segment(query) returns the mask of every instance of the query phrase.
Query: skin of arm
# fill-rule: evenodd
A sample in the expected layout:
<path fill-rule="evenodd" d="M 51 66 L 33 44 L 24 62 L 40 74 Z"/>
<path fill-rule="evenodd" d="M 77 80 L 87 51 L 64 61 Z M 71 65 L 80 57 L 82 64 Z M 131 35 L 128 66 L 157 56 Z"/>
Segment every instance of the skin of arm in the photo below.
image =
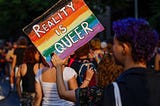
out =
<path fill-rule="evenodd" d="M 53 55 L 51 60 L 56 68 L 56 79 L 57 87 L 60 98 L 68 100 L 74 102 L 76 102 L 75 90 L 67 90 L 65 86 L 62 74 L 62 71 L 64 66 L 63 63 L 64 65 L 64 60 L 62 60 L 58 57 L 59 56 L 55 54 Z M 84 82 L 81 87 L 84 87 L 88 86 L 89 82 L 91 79 L 94 73 L 94 72 L 90 67 L 89 71 L 87 70 L 86 76 L 86 80 Z M 89 75 L 87 74 L 88 72 L 89 74 Z"/>
<path fill-rule="evenodd" d="M 42 96 L 42 91 L 41 84 L 35 81 L 35 90 L 36 94 L 35 99 L 34 106 L 41 106 Z M 35 75 L 36 75 L 39 69 L 44 67 L 45 66 L 41 63 L 36 63 L 34 66 L 33 70 L 34 70 Z"/>
<path fill-rule="evenodd" d="M 40 83 L 36 82 L 35 83 L 35 87 L 36 93 L 35 102 L 34 106 L 40 106 L 41 105 L 42 95 L 42 89 Z"/>
<path fill-rule="evenodd" d="M 66 90 L 66 89 L 63 78 L 62 73 L 62 68 L 63 70 L 62 65 L 57 65 L 56 68 L 57 72 L 56 70 L 56 81 L 57 85 L 58 93 L 60 97 L 60 98 L 75 102 L 76 102 L 75 94 L 75 90 Z"/>
<path fill-rule="evenodd" d="M 41 84 L 35 81 L 35 91 L 36 93 L 35 100 L 34 104 L 35 102 L 34 106 L 41 106 L 42 96 L 42 91 Z M 36 63 L 34 67 L 34 71 L 36 75 L 38 71 L 39 70 L 37 69 L 42 68 L 45 66 L 42 64 L 41 63 L 39 68 L 39 65 L 39 63 Z"/>
<path fill-rule="evenodd" d="M 11 79 L 10 77 L 11 83 L 13 83 L 14 71 L 15 66 L 16 62 L 16 55 L 13 55 L 13 60 L 11 68 Z"/>
<path fill-rule="evenodd" d="M 73 76 L 68 82 L 69 91 L 70 90 L 77 89 L 78 88 L 77 79 L 76 81 L 76 76 Z"/>
<path fill-rule="evenodd" d="M 44 67 L 45 66 L 41 63 L 37 63 L 35 64 L 33 69 L 35 74 L 39 71 L 37 70 Z"/>

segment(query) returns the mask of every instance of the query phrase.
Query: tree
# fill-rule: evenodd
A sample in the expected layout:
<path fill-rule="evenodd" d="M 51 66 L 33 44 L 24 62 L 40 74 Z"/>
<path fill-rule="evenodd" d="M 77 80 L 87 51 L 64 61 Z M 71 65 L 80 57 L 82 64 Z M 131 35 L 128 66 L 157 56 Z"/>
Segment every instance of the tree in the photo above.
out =
<path fill-rule="evenodd" d="M 24 27 L 28 24 L 34 19 L 39 16 L 53 5 L 60 0 L 0 0 L 0 38 L 5 38 L 7 39 L 11 37 L 14 39 L 21 35 L 23 35 L 22 28 Z M 134 0 L 83 0 L 85 1 L 96 16 L 103 14 L 106 10 L 106 6 L 110 6 L 111 8 L 111 21 L 126 17 L 134 17 Z M 146 0 L 145 3 L 141 3 L 141 1 L 139 1 L 140 5 L 139 6 L 139 16 L 143 18 L 147 18 L 156 29 L 160 29 L 160 23 L 159 25 L 160 16 L 160 12 L 159 14 L 160 8 L 160 4 L 159 0 L 153 0 L 155 1 L 150 0 Z M 147 9 L 145 6 L 145 5 L 147 5 Z"/>
<path fill-rule="evenodd" d="M 53 1 L 45 0 L 0 0 L 0 33 L 0 38 L 10 38 L 8 37 L 17 38 L 19 36 L 25 34 L 22 32 L 22 28 L 29 23 L 35 18 L 42 14 L 42 13 L 48 9 L 59 0 L 51 0 Z"/>

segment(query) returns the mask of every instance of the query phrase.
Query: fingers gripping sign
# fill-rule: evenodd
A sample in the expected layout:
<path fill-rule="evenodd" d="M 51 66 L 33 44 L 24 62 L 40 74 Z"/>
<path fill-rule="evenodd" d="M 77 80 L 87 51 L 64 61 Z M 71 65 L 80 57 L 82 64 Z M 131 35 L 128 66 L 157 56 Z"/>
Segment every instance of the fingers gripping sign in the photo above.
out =
<path fill-rule="evenodd" d="M 55 67 L 62 66 L 63 65 L 65 61 L 61 59 L 60 58 L 57 54 L 54 53 L 52 56 L 51 60 L 52 62 Z"/>

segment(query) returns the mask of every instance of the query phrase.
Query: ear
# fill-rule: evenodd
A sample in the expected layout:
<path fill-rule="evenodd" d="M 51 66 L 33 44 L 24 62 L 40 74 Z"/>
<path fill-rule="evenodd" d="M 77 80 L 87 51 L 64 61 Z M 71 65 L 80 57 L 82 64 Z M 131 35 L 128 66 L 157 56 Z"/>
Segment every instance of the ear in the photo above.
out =
<path fill-rule="evenodd" d="M 122 49 L 122 54 L 125 55 L 129 53 L 131 53 L 131 49 L 129 45 L 130 44 L 124 43 L 123 42 L 122 47 L 123 51 Z"/>

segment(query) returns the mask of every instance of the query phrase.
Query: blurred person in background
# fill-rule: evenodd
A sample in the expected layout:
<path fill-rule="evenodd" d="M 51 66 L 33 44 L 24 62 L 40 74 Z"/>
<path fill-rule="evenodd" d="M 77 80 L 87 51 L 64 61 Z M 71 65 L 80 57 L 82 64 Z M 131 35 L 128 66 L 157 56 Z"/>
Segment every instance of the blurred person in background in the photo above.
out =
<path fill-rule="evenodd" d="M 100 63 L 98 64 L 96 76 L 97 78 L 97 85 L 96 86 L 92 86 L 89 87 L 85 86 L 80 86 L 80 90 L 79 94 L 75 94 L 78 95 L 84 95 L 85 93 L 85 99 L 81 98 L 81 100 L 76 102 L 77 106 L 92 106 L 96 105 L 96 106 L 100 103 L 96 103 L 100 98 L 101 100 L 102 92 L 104 90 L 100 90 L 102 89 L 106 86 L 110 84 L 118 78 L 119 76 L 123 71 L 123 67 L 120 65 L 118 65 L 116 64 L 113 56 L 112 53 L 107 53 L 106 55 L 105 53 Z M 74 95 L 72 91 L 70 90 L 64 89 L 66 88 L 60 87 L 62 86 L 59 81 L 63 79 L 59 79 L 61 75 L 60 74 L 61 70 L 60 70 L 62 66 L 61 66 L 63 62 L 59 57 L 55 55 L 52 59 L 52 61 L 56 68 L 58 72 L 57 73 L 57 78 L 58 76 L 57 83 L 58 83 L 57 85 L 60 97 L 65 99 L 68 100 L 74 101 L 73 97 Z M 90 74 L 94 74 L 93 73 L 89 73 L 89 71 L 87 71 L 87 75 L 85 81 L 90 81 L 92 77 L 89 77 Z M 99 91 L 95 91 L 97 90 L 97 86 L 101 88 Z M 70 94 L 73 96 L 70 96 L 68 95 Z M 88 88 L 83 88 L 86 87 Z M 88 92 L 86 91 L 89 90 Z"/>
<path fill-rule="evenodd" d="M 39 105 L 46 106 L 71 106 L 75 105 L 74 102 L 67 101 L 63 99 L 60 99 L 59 95 L 58 94 L 56 83 L 56 70 L 54 66 L 52 67 L 50 67 L 44 60 L 43 63 L 46 66 L 42 68 L 41 68 L 36 75 L 35 79 L 36 79 L 35 87 L 36 89 L 36 95 L 35 102 L 34 106 L 41 106 Z M 76 79 L 77 75 L 77 74 L 73 68 L 67 67 L 68 63 L 69 56 L 64 60 L 63 75 L 64 81 L 66 88 L 72 90 L 77 88 L 78 87 Z"/>
<path fill-rule="evenodd" d="M 103 50 L 101 48 L 101 42 L 99 38 L 95 38 L 91 40 L 90 43 L 90 54 L 89 54 L 91 59 L 91 56 L 93 59 L 94 57 L 97 63 L 98 64 L 101 60 L 103 56 Z"/>
<path fill-rule="evenodd" d="M 154 65 L 153 63 L 154 66 L 154 68 L 156 71 L 160 71 L 160 42 L 159 40 L 157 47 L 155 51 L 155 56 L 153 57 L 154 61 Z"/>
<path fill-rule="evenodd" d="M 97 86 L 104 88 L 106 86 L 110 84 L 118 78 L 120 74 L 124 71 L 122 66 L 121 65 L 117 65 L 114 59 L 113 54 L 112 52 L 107 52 L 107 54 L 106 52 L 98 65 L 97 70 Z"/>
<path fill-rule="evenodd" d="M 35 94 L 35 85 L 34 87 L 35 81 L 35 76 L 38 71 L 38 69 L 42 68 L 43 66 L 40 61 L 40 55 L 38 51 L 33 45 L 30 45 L 25 49 L 23 59 L 23 63 L 19 66 L 16 79 L 16 86 L 18 93 L 21 104 L 22 102 L 22 106 L 23 106 L 23 104 L 27 103 L 26 101 L 32 101 L 31 103 L 33 104 L 32 102 L 35 102 L 33 101 L 31 100 L 34 100 Z M 22 85 L 21 83 L 22 80 Z M 29 97 L 31 98 L 28 98 Z"/>
<path fill-rule="evenodd" d="M 66 89 L 63 82 L 63 78 L 61 73 L 62 61 L 57 55 L 54 55 L 53 60 L 52 60 L 57 70 L 57 87 L 62 97 L 66 97 L 67 100 L 78 102 L 80 106 L 85 101 L 94 106 L 94 104 L 100 103 L 99 106 L 116 106 L 114 105 L 123 106 L 160 106 L 159 98 L 160 96 L 160 84 L 159 86 L 160 80 L 160 73 L 149 69 L 147 69 L 147 62 L 152 56 L 154 52 L 156 46 L 158 42 L 159 36 L 157 32 L 151 27 L 147 21 L 143 19 L 127 18 L 126 19 L 122 19 L 114 22 L 113 25 L 114 36 L 113 51 L 113 55 L 115 60 L 117 64 L 119 64 L 123 66 L 124 71 L 116 80 L 113 84 L 110 84 L 103 89 L 98 87 L 95 87 L 91 89 L 89 88 L 79 88 L 75 90 L 69 90 L 71 91 L 66 90 Z M 92 98 L 93 102 L 89 103 L 90 102 L 90 98 Z"/>
<path fill-rule="evenodd" d="M 14 51 L 13 60 L 11 68 L 10 79 L 11 91 L 15 91 L 14 90 L 15 85 L 14 87 L 15 78 L 17 76 L 15 76 L 18 70 L 19 64 L 20 66 L 23 62 L 23 58 L 24 52 L 28 44 L 28 43 L 27 39 L 23 36 L 20 36 L 18 39 L 17 43 L 17 47 Z"/>
<path fill-rule="evenodd" d="M 11 70 L 13 68 L 11 68 L 13 60 L 14 50 L 16 49 L 17 45 L 17 43 L 15 41 L 12 46 L 12 44 L 10 44 L 10 48 L 6 54 L 6 57 L 5 58 L 7 62 L 7 67 L 6 67 L 8 71 L 8 72 L 10 76 Z"/>
<path fill-rule="evenodd" d="M 76 57 L 70 66 L 72 68 L 76 71 L 77 75 L 77 80 L 79 88 L 80 87 L 85 79 L 86 75 L 86 72 L 88 68 L 88 66 L 93 68 L 93 69 L 96 73 L 97 64 L 96 60 L 93 58 L 94 59 L 89 58 L 90 48 L 90 44 L 88 43 L 84 45 L 75 51 L 74 53 Z M 89 86 L 93 86 L 96 85 L 96 80 L 95 73 L 89 82 Z"/>

